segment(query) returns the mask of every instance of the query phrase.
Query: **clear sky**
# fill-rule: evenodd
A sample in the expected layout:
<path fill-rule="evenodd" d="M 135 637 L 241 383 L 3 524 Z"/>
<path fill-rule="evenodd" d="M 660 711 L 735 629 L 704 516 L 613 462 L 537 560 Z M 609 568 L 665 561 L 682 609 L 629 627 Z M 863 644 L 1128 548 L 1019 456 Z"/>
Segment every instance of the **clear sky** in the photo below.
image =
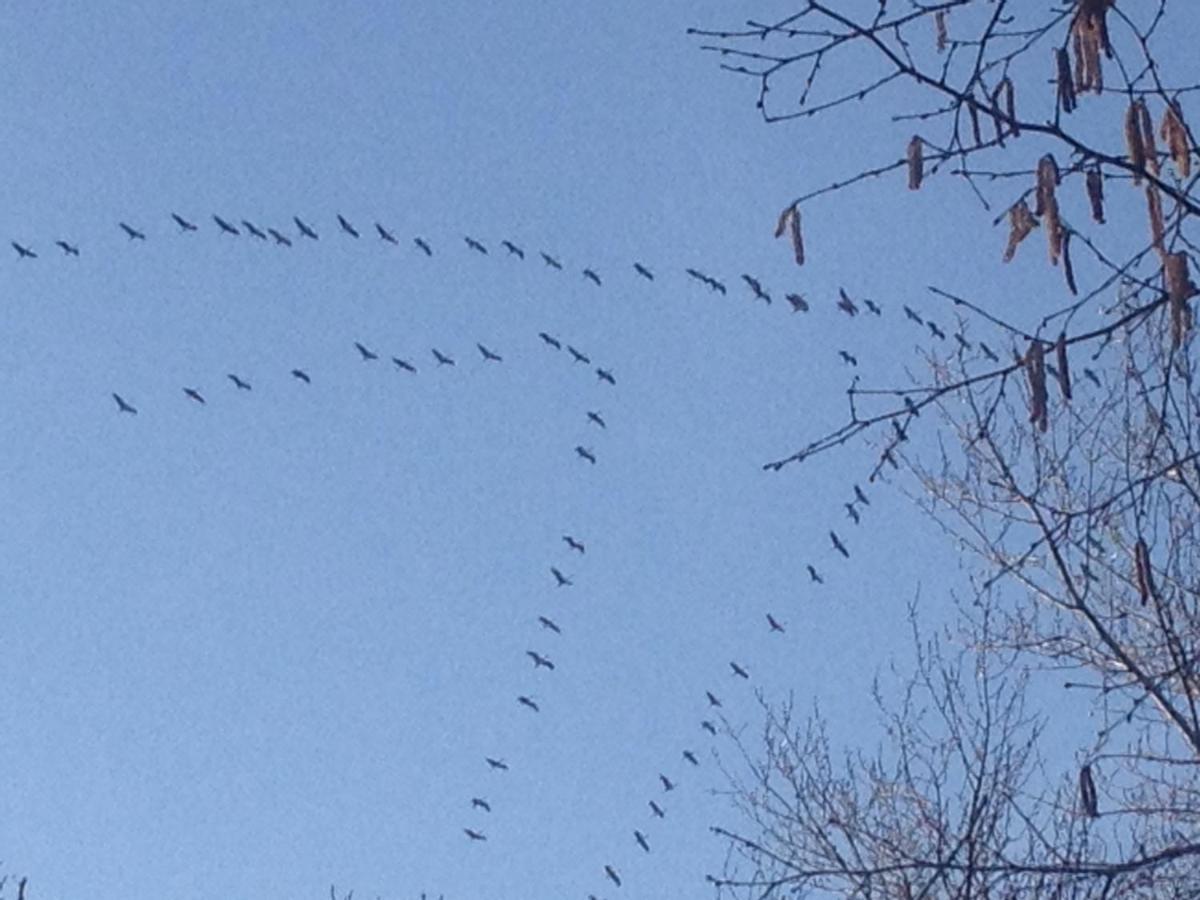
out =
<path fill-rule="evenodd" d="M 904 301 L 954 324 L 923 290 L 935 265 L 948 286 L 976 286 L 983 259 L 993 273 L 1004 235 L 953 227 L 971 199 L 935 183 L 911 196 L 898 175 L 806 217 L 811 264 L 801 271 L 771 234 L 779 209 L 803 190 L 903 152 L 907 125 L 865 129 L 850 109 L 817 128 L 760 124 L 752 84 L 721 72 L 684 29 L 737 23 L 726 3 L 340 2 L 19 2 L 0 39 L 5 105 L 3 237 L 33 247 L 37 260 L 0 255 L 0 485 L 0 859 L 42 898 L 322 897 L 332 882 L 365 897 L 530 898 L 616 895 L 601 867 L 616 866 L 631 897 L 696 897 L 724 854 L 707 826 L 735 818 L 718 790 L 730 745 L 701 731 L 711 689 L 734 729 L 759 727 L 755 693 L 820 705 L 842 738 L 871 740 L 869 682 L 880 668 L 909 654 L 905 604 L 963 584 L 957 555 L 896 489 L 865 485 L 874 457 L 861 444 L 776 475 L 759 467 L 843 420 L 850 350 L 864 379 L 895 385 L 921 366 L 899 309 Z M 839 287 L 880 300 L 885 316 L 848 319 L 833 307 Z M 842 509 L 858 481 L 872 498 L 857 528 Z M 730 287 L 722 297 L 687 279 L 686 266 L 709 272 Z M 294 246 L 257 241 L 240 222 L 280 229 Z M 1019 270 L 1037 288 L 1059 282 L 1038 260 Z M 540 341 L 540 330 L 587 354 L 586 365 Z M 776 302 L 754 302 L 741 274 L 758 276 Z M 794 316 L 782 298 L 803 291 L 814 311 Z M 850 563 L 831 550 L 830 526 L 847 541 Z M 557 668 L 534 670 L 527 649 L 549 656 Z M 293 215 L 315 227 L 319 241 L 301 239 Z M 339 213 L 362 232 L 358 241 L 338 228 Z M 583 539 L 587 554 L 571 552 L 561 535 Z M 119 415 L 112 391 L 139 410 Z M 215 213 L 244 232 L 222 234 Z M 171 211 L 199 226 L 183 234 Z M 483 361 L 477 341 L 504 357 Z M 436 367 L 433 347 L 457 361 Z M 381 356 L 362 361 L 355 340 Z M 556 588 L 552 566 L 574 581 Z"/>

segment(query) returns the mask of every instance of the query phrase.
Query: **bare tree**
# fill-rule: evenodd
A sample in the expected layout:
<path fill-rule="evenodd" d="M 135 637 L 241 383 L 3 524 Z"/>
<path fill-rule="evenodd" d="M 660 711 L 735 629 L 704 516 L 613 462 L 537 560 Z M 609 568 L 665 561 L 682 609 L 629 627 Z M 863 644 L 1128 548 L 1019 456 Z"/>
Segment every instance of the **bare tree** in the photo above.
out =
<path fill-rule="evenodd" d="M 876 692 L 887 740 L 875 754 L 835 752 L 819 715 L 800 722 L 792 705 L 766 705 L 763 744 L 741 742 L 742 764 L 730 772 L 740 825 L 715 829 L 731 847 L 725 873 L 711 879 L 724 891 L 756 897 L 786 891 L 865 897 L 1200 897 L 1200 402 L 1191 343 L 1198 198 L 1191 169 L 1198 149 L 1183 107 L 1198 85 L 1171 81 L 1171 69 L 1191 59 L 1183 40 L 1196 9 L 1169 0 L 1078 0 L 1074 2 L 805 0 L 788 17 L 721 30 L 692 29 L 726 69 L 755 81 L 765 121 L 818 117 L 850 102 L 916 129 L 894 158 L 807 191 L 784 205 L 775 233 L 789 238 L 797 264 L 805 263 L 804 232 L 822 217 L 828 197 L 888 172 L 906 173 L 909 190 L 938 177 L 958 179 L 980 204 L 979 226 L 1008 222 L 1008 238 L 995 252 L 1000 267 L 1040 230 L 1050 263 L 1062 271 L 1062 302 L 1021 322 L 950 284 L 930 289 L 959 316 L 958 332 L 926 354 L 928 377 L 904 387 L 850 388 L 847 422 L 764 467 L 777 473 L 816 454 L 863 441 L 878 453 L 871 479 L 911 474 L 918 503 L 979 561 L 973 596 L 959 606 L 955 633 L 926 641 L 913 621 L 920 662 L 897 698 Z M 1067 778 L 1043 764 L 1041 716 L 1030 701 L 1026 671 L 1064 673 L 1066 690 L 1091 707 L 1100 728 L 1080 735 L 1077 767 Z M 912 98 L 912 108 L 896 109 L 894 97 Z"/>

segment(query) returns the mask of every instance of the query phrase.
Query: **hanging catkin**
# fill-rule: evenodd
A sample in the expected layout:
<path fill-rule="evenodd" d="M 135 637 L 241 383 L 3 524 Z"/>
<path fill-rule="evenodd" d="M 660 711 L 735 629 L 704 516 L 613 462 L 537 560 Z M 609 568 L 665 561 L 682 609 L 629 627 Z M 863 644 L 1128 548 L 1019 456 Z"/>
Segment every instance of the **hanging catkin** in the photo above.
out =
<path fill-rule="evenodd" d="M 1023 198 L 1009 210 L 1010 231 L 1007 244 L 1003 258 L 1004 263 L 1012 260 L 1018 246 L 1038 224 L 1036 220 L 1030 211 L 1026 202 Z"/>
<path fill-rule="evenodd" d="M 1152 246 L 1161 254 L 1165 252 L 1165 231 L 1161 195 L 1156 185 L 1151 183 L 1146 185 L 1146 191 Z"/>
<path fill-rule="evenodd" d="M 803 265 L 805 261 L 805 256 L 801 228 L 801 221 L 800 212 L 797 205 L 793 204 L 782 211 L 777 221 L 777 225 L 774 233 L 776 238 L 780 237 L 786 232 L 789 236 L 797 265 Z"/>
<path fill-rule="evenodd" d="M 1177 100 L 1173 100 L 1168 105 L 1164 114 L 1160 128 L 1160 133 L 1177 173 L 1181 179 L 1187 180 L 1190 175 L 1190 154 L 1188 133 L 1182 117 L 1182 111 Z"/>
<path fill-rule="evenodd" d="M 1062 256 L 1065 280 L 1069 290 L 1072 295 L 1077 295 L 1077 288 L 1070 253 L 1071 232 L 1064 229 L 1061 245 L 1061 252 Z"/>
<path fill-rule="evenodd" d="M 907 147 L 908 188 L 915 191 L 920 189 L 923 177 L 923 142 L 919 136 L 913 135 Z"/>
<path fill-rule="evenodd" d="M 1145 157 L 1145 165 L 1152 174 L 1158 175 L 1160 171 L 1158 153 L 1155 137 L 1155 132 L 1151 116 L 1147 105 L 1144 99 L 1139 99 L 1136 104 L 1138 108 L 1138 122 L 1141 134 L 1141 140 Z"/>
<path fill-rule="evenodd" d="M 948 36 L 945 10 L 940 10 L 935 13 L 934 19 L 935 23 L 936 41 L 936 48 L 938 53 L 942 53 L 946 50 L 948 43 Z"/>
<path fill-rule="evenodd" d="M 1024 359 L 1025 368 L 1030 388 L 1030 422 L 1044 433 L 1048 428 L 1048 413 L 1045 374 L 1044 350 L 1040 341 L 1033 338 Z"/>
<path fill-rule="evenodd" d="M 1072 400 L 1071 382 L 1066 345 L 1066 334 L 1064 330 L 1059 336 L 1055 344 L 1056 370 L 1057 379 L 1064 401 L 1068 403 Z"/>
<path fill-rule="evenodd" d="M 1138 104 L 1135 102 L 1130 104 L 1126 112 L 1124 126 L 1127 155 L 1133 168 L 1133 182 L 1135 186 L 1140 185 L 1146 162 L 1146 156 L 1141 133 Z"/>
<path fill-rule="evenodd" d="M 1015 138 L 1020 136 L 1020 127 L 1017 119 L 1015 107 L 1015 94 L 1013 82 L 1006 75 L 1000 84 L 1000 91 L 1004 106 L 1004 110 L 1009 120 L 1008 125 L 1011 134 Z"/>
<path fill-rule="evenodd" d="M 1153 578 L 1148 548 L 1143 538 L 1139 538 L 1134 547 L 1135 580 L 1139 593 L 1141 603 L 1144 607 L 1150 598 L 1158 599 Z"/>
<path fill-rule="evenodd" d="M 1103 178 L 1099 163 L 1095 165 L 1086 172 L 1086 189 L 1091 208 L 1092 216 L 1095 222 L 1105 224 L 1104 205 Z"/>
<path fill-rule="evenodd" d="M 1163 261 L 1164 279 L 1169 303 L 1173 349 L 1177 349 L 1183 342 L 1192 325 L 1192 315 L 1189 301 L 1196 291 L 1196 286 L 1190 281 L 1188 255 L 1184 252 L 1166 253 Z"/>
<path fill-rule="evenodd" d="M 1040 159 L 1037 170 L 1036 208 L 1035 212 L 1042 217 L 1046 229 L 1050 262 L 1056 265 L 1061 254 L 1063 237 L 1063 229 L 1059 214 L 1056 192 L 1059 176 L 1059 171 L 1053 156 L 1049 153 Z"/>
<path fill-rule="evenodd" d="M 1060 109 L 1065 113 L 1073 112 L 1077 104 L 1073 77 L 1071 72 L 1070 61 L 1066 50 L 1060 48 L 1055 50 L 1057 96 Z"/>

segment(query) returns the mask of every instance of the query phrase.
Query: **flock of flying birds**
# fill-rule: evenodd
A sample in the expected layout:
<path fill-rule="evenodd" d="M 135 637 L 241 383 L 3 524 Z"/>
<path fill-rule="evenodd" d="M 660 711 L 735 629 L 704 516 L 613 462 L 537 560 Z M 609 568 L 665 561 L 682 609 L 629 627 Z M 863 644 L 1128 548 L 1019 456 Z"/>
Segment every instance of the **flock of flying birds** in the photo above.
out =
<path fill-rule="evenodd" d="M 292 220 L 296 230 L 260 227 L 244 218 L 235 223 L 216 214 L 211 217 L 220 233 L 232 237 L 244 237 L 286 248 L 304 241 L 321 240 L 316 227 L 297 217 Z M 617 381 L 611 370 L 595 363 L 587 353 L 543 330 L 536 336 L 548 350 L 567 353 L 573 362 L 593 368 L 598 383 L 616 387 Z M 661 794 L 648 799 L 649 820 L 664 820 L 667 815 L 666 796 L 678 788 L 678 779 L 660 771 Z M 723 702 L 714 690 L 705 690 L 705 706 L 710 716 L 699 721 L 699 728 L 711 738 L 717 738 Z M 860 305 L 869 315 L 883 317 L 883 309 L 869 298 L 856 302 L 841 288 L 835 308 L 851 318 L 861 315 Z M 857 527 L 871 501 L 857 483 L 844 505 L 848 519 Z M 725 296 L 730 289 L 726 283 L 695 268 L 686 268 L 685 275 L 710 291 Z M 552 657 L 541 650 L 524 651 L 534 671 L 550 676 L 557 670 Z M 946 341 L 945 331 L 907 305 L 902 308 L 906 319 L 928 330 L 932 337 Z M 771 294 L 756 277 L 744 273 L 741 278 L 754 300 L 769 305 L 774 302 Z M 588 551 L 584 541 L 571 533 L 562 535 L 563 554 L 582 560 Z M 417 376 L 423 365 L 411 357 L 387 355 L 395 371 Z M 548 568 L 554 589 L 572 588 L 574 581 L 560 561 Z M 485 343 L 475 343 L 481 365 L 503 364 L 505 356 Z M 352 345 L 363 363 L 384 362 L 380 352 L 357 340 Z M 434 368 L 458 366 L 456 357 L 437 347 L 429 349 Z M 19 260 L 38 260 L 40 255 L 36 246 L 14 240 L 11 244 Z M 180 235 L 200 231 L 200 224 L 177 213 L 169 214 Z M 783 296 L 794 313 L 809 313 L 811 303 L 800 293 L 787 293 Z M 139 407 L 115 390 L 111 395 L 119 414 L 137 416 Z M 362 239 L 362 230 L 339 213 L 336 217 L 338 229 L 347 238 Z M 517 694 L 515 703 L 532 714 L 542 713 L 541 705 L 535 694 Z M 562 635 L 562 627 L 548 615 L 538 616 L 539 635 Z M 493 809 L 486 796 L 471 796 L 469 808 L 483 820 Z M 63 238 L 53 242 L 65 258 L 78 258 L 83 254 L 79 245 Z M 631 829 L 633 841 L 643 853 L 651 853 L 650 838 L 644 826 Z M 241 374 L 230 372 L 225 377 L 233 391 L 253 391 L 253 384 Z M 487 842 L 486 828 L 477 821 L 462 830 L 470 842 Z M 146 231 L 123 221 L 117 225 L 130 241 L 148 241 Z M 182 386 L 182 393 L 189 402 L 207 406 L 209 398 L 196 386 Z M 846 543 L 835 530 L 828 531 L 833 550 L 847 561 L 851 555 Z M 375 221 L 373 230 L 382 243 L 399 246 L 400 240 L 384 225 Z M 527 251 L 507 238 L 499 243 L 506 255 L 524 261 Z M 729 661 L 729 678 L 750 682 L 750 671 L 737 661 Z M 483 759 L 491 773 L 509 772 L 509 764 L 500 756 L 488 756 Z M 615 887 L 622 887 L 622 875 L 612 862 L 603 863 L 603 874 Z M 429 241 L 419 235 L 411 239 L 414 251 L 431 258 L 435 252 Z M 581 461 L 594 466 L 598 460 L 593 448 L 578 444 L 573 450 Z M 563 271 L 565 266 L 555 255 L 539 250 L 540 261 L 551 270 Z M 490 256 L 488 246 L 472 236 L 463 236 L 468 251 Z M 657 281 L 655 273 L 642 262 L 634 262 L 634 276 L 649 282 Z M 605 432 L 609 423 L 599 411 L 587 409 L 587 422 Z M 786 633 L 785 623 L 768 611 L 765 624 L 770 633 Z M 700 768 L 701 760 L 692 749 L 683 749 L 680 759 L 690 768 Z M 598 288 L 605 282 L 594 268 L 582 268 L 581 277 Z M 310 384 L 313 377 L 303 368 L 293 368 L 289 375 L 299 383 Z M 824 584 L 824 577 L 811 562 L 806 567 L 811 583 Z M 837 351 L 844 364 L 857 368 L 858 359 L 845 349 Z M 979 342 L 980 352 L 994 362 L 999 360 L 990 348 Z M 960 332 L 953 336 L 964 349 L 973 346 Z"/>

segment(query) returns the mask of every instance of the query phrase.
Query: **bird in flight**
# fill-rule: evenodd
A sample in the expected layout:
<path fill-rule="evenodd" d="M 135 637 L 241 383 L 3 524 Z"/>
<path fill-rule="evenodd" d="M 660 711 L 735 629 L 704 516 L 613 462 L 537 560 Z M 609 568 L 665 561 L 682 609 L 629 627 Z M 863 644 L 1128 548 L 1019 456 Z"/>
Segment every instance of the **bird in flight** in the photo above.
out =
<path fill-rule="evenodd" d="M 860 487 L 856 484 L 854 484 L 853 488 L 856 501 L 860 502 L 864 505 L 870 505 L 870 501 Z"/>
<path fill-rule="evenodd" d="M 810 563 L 806 568 L 810 577 L 811 581 L 820 584 L 824 584 L 824 580 Z"/>
<path fill-rule="evenodd" d="M 292 376 L 301 381 L 307 384 L 311 384 L 311 378 L 305 371 L 297 368 L 292 370 L 291 371 Z"/>
<path fill-rule="evenodd" d="M 188 397 L 202 405 L 206 404 L 206 402 L 202 395 L 194 388 L 184 388 L 183 391 Z"/>
<path fill-rule="evenodd" d="M 355 341 L 354 345 L 364 362 L 369 361 L 374 361 L 378 359 L 378 355 L 363 345 L 362 343 Z"/>
<path fill-rule="evenodd" d="M 214 213 L 212 217 L 223 233 L 224 232 L 236 236 L 240 236 L 240 233 L 237 228 Z"/>
<path fill-rule="evenodd" d="M 793 312 L 808 312 L 810 308 L 806 299 L 800 294 L 790 293 L 785 295 L 792 307 Z"/>
<path fill-rule="evenodd" d="M 562 540 L 567 544 L 569 548 L 583 554 L 585 553 L 585 545 L 580 541 L 569 535 L 563 535 Z"/>
<path fill-rule="evenodd" d="M 909 306 L 903 304 L 903 310 L 906 318 L 920 325 L 924 325 L 925 323 L 921 316 Z"/>
<path fill-rule="evenodd" d="M 314 240 L 318 240 L 319 238 L 316 232 L 309 226 L 297 217 L 293 217 L 293 220 L 299 230 L 301 236 Z"/>
<path fill-rule="evenodd" d="M 749 680 L 750 678 L 748 671 L 744 668 L 735 662 L 731 661 L 729 664 L 734 676 Z"/>
<path fill-rule="evenodd" d="M 534 664 L 535 668 L 546 668 L 554 672 L 555 668 L 554 663 L 546 657 L 540 654 L 535 651 L 527 650 L 526 655 L 530 657 Z"/>
<path fill-rule="evenodd" d="M 669 792 L 675 789 L 675 784 L 664 774 L 660 773 L 659 778 L 663 786 L 665 792 Z"/>
<path fill-rule="evenodd" d="M 844 362 L 857 368 L 858 364 L 857 358 L 844 350 L 838 350 L 839 355 Z"/>
<path fill-rule="evenodd" d="M 398 369 L 407 371 L 414 374 L 417 373 L 416 367 L 408 361 L 397 357 L 391 357 L 392 361 Z"/>
<path fill-rule="evenodd" d="M 503 240 L 502 245 L 508 252 L 511 255 L 515 255 L 520 259 L 524 260 L 525 256 L 524 250 L 509 240 Z"/>
<path fill-rule="evenodd" d="M 357 240 L 360 236 L 360 235 L 356 228 L 344 218 L 341 214 L 337 214 L 337 219 L 342 230 Z"/>
<path fill-rule="evenodd" d="M 710 691 L 705 691 L 709 705 L 714 708 L 720 708 L 722 705 L 721 701 Z"/>
<path fill-rule="evenodd" d="M 999 363 L 999 358 L 990 348 L 986 343 L 980 341 L 979 346 L 984 355 L 991 361 L 994 363 Z"/>
<path fill-rule="evenodd" d="M 715 737 L 718 733 L 714 724 L 710 721 L 704 719 L 701 724 L 702 729 L 706 731 Z"/>
<path fill-rule="evenodd" d="M 540 712 L 540 708 L 536 702 L 530 698 L 524 695 L 520 695 L 517 699 L 518 703 L 529 708 L 535 712 Z"/>
<path fill-rule="evenodd" d="M 467 828 L 463 828 L 465 834 L 473 841 L 486 841 L 487 839 L 483 833 Z"/>
<path fill-rule="evenodd" d="M 562 350 L 562 343 L 557 339 L 545 332 L 539 332 L 539 338 L 547 345 L 557 350 Z"/>
<path fill-rule="evenodd" d="M 764 300 L 766 303 L 771 304 L 772 300 L 769 293 L 764 289 L 759 281 L 754 277 L 744 273 L 741 277 L 752 290 L 756 299 Z"/>
<path fill-rule="evenodd" d="M 242 226 L 253 236 L 261 240 L 266 241 L 268 236 L 260 229 L 252 223 L 244 219 L 241 222 Z"/>
<path fill-rule="evenodd" d="M 183 232 L 194 232 L 198 230 L 198 226 L 182 217 L 178 214 L 174 212 L 170 215 Z"/>
<path fill-rule="evenodd" d="M 617 384 L 614 377 L 610 371 L 602 368 L 597 368 L 596 373 L 600 381 L 605 381 L 614 386 Z"/>
<path fill-rule="evenodd" d="M 420 237 L 417 237 L 412 240 L 416 246 L 429 257 L 432 257 L 433 252 L 427 241 Z"/>
<path fill-rule="evenodd" d="M 606 429 L 606 423 L 599 413 L 594 411 L 587 411 L 587 419 L 600 427 Z"/>
<path fill-rule="evenodd" d="M 488 255 L 488 250 L 481 242 L 468 236 L 464 236 L 464 240 L 469 248 L 483 255 Z"/>
<path fill-rule="evenodd" d="M 618 874 L 614 868 L 610 865 L 606 864 L 604 867 L 606 875 L 616 886 L 620 887 L 622 883 Z"/>
<path fill-rule="evenodd" d="M 481 354 L 482 358 L 486 361 L 503 362 L 502 357 L 480 343 L 477 343 L 477 347 Z"/>
<path fill-rule="evenodd" d="M 847 511 L 848 516 L 857 526 L 861 521 L 861 516 L 857 509 L 853 503 L 845 503 L 844 505 Z"/>
<path fill-rule="evenodd" d="M 972 343 L 968 340 L 965 337 L 961 332 L 955 332 L 954 336 L 959 345 L 965 350 L 969 351 L 973 349 Z"/>
<path fill-rule="evenodd" d="M 560 627 L 550 619 L 544 616 L 539 616 L 538 619 L 539 623 L 543 628 L 551 631 L 557 634 L 562 634 Z"/>
<path fill-rule="evenodd" d="M 583 271 L 584 278 L 591 281 L 598 286 L 602 285 L 601 279 L 595 271 L 585 268 Z"/>
<path fill-rule="evenodd" d="M 119 413 L 137 414 L 137 409 L 130 404 L 118 394 L 114 392 L 112 396 L 117 405 Z"/>
<path fill-rule="evenodd" d="M 694 766 L 700 766 L 699 761 L 693 752 L 689 750 L 685 750 L 681 753 L 684 759 Z"/>
<path fill-rule="evenodd" d="M 268 232 L 278 245 L 281 245 L 291 247 L 292 243 L 290 239 L 282 234 L 277 230 L 273 228 L 268 228 Z"/>
<path fill-rule="evenodd" d="M 250 384 L 245 381 L 235 374 L 229 373 L 227 377 L 235 386 L 239 390 L 249 391 L 252 389 Z"/>
<path fill-rule="evenodd" d="M 567 586 L 573 586 L 573 582 L 558 569 L 552 566 L 550 570 L 556 582 L 556 586 L 560 587 Z"/>
<path fill-rule="evenodd" d="M 484 798 L 473 797 L 471 801 L 472 808 L 476 808 L 481 809 L 491 814 L 492 809 L 489 803 Z"/>
<path fill-rule="evenodd" d="M 560 261 L 543 251 L 540 254 L 544 262 L 549 266 L 560 271 L 563 267 Z"/>
<path fill-rule="evenodd" d="M 785 633 L 785 627 L 768 612 L 766 616 L 771 632 Z"/>
<path fill-rule="evenodd" d="M 375 225 L 378 235 L 384 241 L 397 246 L 398 242 L 394 235 L 390 232 L 380 223 L 376 222 Z"/>
<path fill-rule="evenodd" d="M 870 299 L 864 298 L 863 303 L 872 314 L 881 317 L 882 313 L 881 309 L 875 302 Z"/>
<path fill-rule="evenodd" d="M 575 451 L 578 456 L 594 465 L 597 461 L 592 451 L 577 444 Z"/>
<path fill-rule="evenodd" d="M 441 353 L 437 349 L 433 349 L 432 352 L 439 365 L 455 366 L 455 361 L 451 358 Z"/>
<path fill-rule="evenodd" d="M 836 550 L 848 560 L 850 555 L 849 555 L 848 551 L 835 532 L 831 531 L 829 533 L 832 543 L 835 549 Z"/>
<path fill-rule="evenodd" d="M 665 813 L 663 810 L 655 801 L 651 800 L 649 803 L 653 815 L 658 818 L 665 818 Z"/>
<path fill-rule="evenodd" d="M 71 244 L 64 240 L 56 240 L 56 245 L 62 249 L 66 255 L 79 257 L 80 252 L 77 246 Z"/>
<path fill-rule="evenodd" d="M 130 240 L 140 240 L 145 241 L 146 237 L 144 233 L 130 226 L 124 222 L 118 222 L 119 226 L 127 235 Z"/>
<path fill-rule="evenodd" d="M 635 839 L 646 853 L 650 853 L 650 848 L 646 836 L 638 830 L 634 830 Z"/>
<path fill-rule="evenodd" d="M 29 258 L 34 259 L 38 258 L 37 253 L 31 249 L 20 244 L 15 241 L 11 241 L 11 246 L 18 252 L 18 258 Z"/>
<path fill-rule="evenodd" d="M 847 294 L 844 289 L 839 287 L 839 299 L 837 303 L 838 308 L 845 312 L 849 316 L 853 317 L 858 314 L 858 310 L 856 306 Z"/>
<path fill-rule="evenodd" d="M 488 757 L 484 758 L 490 768 L 494 770 L 507 771 L 509 770 L 507 763 L 500 759 Z"/>
<path fill-rule="evenodd" d="M 571 354 L 575 362 L 589 364 L 591 362 L 590 358 L 572 346 L 568 344 L 567 349 Z"/>
<path fill-rule="evenodd" d="M 937 326 L 937 324 L 931 321 L 927 321 L 926 324 L 933 336 L 941 340 L 945 340 L 947 335 Z"/>
<path fill-rule="evenodd" d="M 652 272 L 642 264 L 635 262 L 633 265 L 637 274 L 648 280 L 653 281 L 655 280 Z"/>

